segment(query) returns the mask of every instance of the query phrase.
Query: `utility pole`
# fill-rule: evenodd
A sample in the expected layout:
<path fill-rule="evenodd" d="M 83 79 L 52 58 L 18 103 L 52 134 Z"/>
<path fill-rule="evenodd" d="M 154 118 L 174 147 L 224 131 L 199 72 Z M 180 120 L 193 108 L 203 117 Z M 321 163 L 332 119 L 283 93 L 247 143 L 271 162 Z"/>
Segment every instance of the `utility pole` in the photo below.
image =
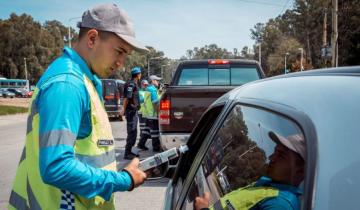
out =
<path fill-rule="evenodd" d="M 24 58 L 24 67 L 25 75 L 25 79 L 28 80 L 27 75 L 27 67 L 26 58 Z"/>
<path fill-rule="evenodd" d="M 302 72 L 304 68 L 303 65 L 303 48 L 299 48 L 300 52 L 301 50 L 301 56 L 300 65 L 301 67 L 300 66 Z"/>
<path fill-rule="evenodd" d="M 332 35 L 332 66 L 334 67 L 338 67 L 338 0 L 332 0 L 332 28 L 333 26 Z"/>
<path fill-rule="evenodd" d="M 74 17 L 72 18 L 71 18 L 67 21 L 69 21 L 68 32 L 68 45 L 71 49 L 71 37 L 72 39 L 71 34 L 71 29 L 70 22 L 73 20 L 78 19 L 83 17 Z"/>
<path fill-rule="evenodd" d="M 261 68 L 261 40 L 259 43 L 259 64 Z"/>
<path fill-rule="evenodd" d="M 286 52 L 284 60 L 285 61 L 284 64 L 285 62 L 284 67 L 284 74 L 288 73 L 287 72 L 287 57 L 289 54 L 290 53 Z"/>
<path fill-rule="evenodd" d="M 324 12 L 323 27 L 323 47 L 326 47 L 327 45 L 327 8 L 325 8 Z"/>
<path fill-rule="evenodd" d="M 68 43 L 69 41 L 68 45 L 71 49 L 71 28 L 69 25 L 68 30 Z"/>

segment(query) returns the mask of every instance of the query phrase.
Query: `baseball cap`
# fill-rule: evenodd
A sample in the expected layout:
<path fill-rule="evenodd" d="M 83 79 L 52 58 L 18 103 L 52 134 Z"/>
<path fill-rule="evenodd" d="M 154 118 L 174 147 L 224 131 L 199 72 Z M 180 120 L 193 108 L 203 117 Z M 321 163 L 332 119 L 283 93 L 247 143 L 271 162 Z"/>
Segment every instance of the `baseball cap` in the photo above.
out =
<path fill-rule="evenodd" d="M 131 73 L 132 75 L 136 74 L 141 73 L 141 68 L 139 67 L 134 67 L 133 69 L 132 67 Z"/>
<path fill-rule="evenodd" d="M 162 80 L 162 78 L 155 75 L 152 75 L 148 78 L 151 80 L 159 80 L 157 81 Z"/>
<path fill-rule="evenodd" d="M 149 84 L 147 80 L 143 80 L 142 79 L 141 84 L 146 85 L 148 85 Z"/>
<path fill-rule="evenodd" d="M 133 50 L 140 52 L 145 52 L 149 50 L 141 43 L 135 39 L 135 33 L 133 28 L 133 24 L 129 16 L 122 9 L 118 8 L 116 4 L 102 4 L 97 6 L 96 6 L 91 9 L 85 11 L 82 16 L 82 21 L 76 25 L 80 28 L 92 28 L 97 29 L 103 31 L 112 32 L 125 41 L 135 49 Z"/>
<path fill-rule="evenodd" d="M 293 151 L 299 154 L 303 159 L 304 160 L 306 160 L 306 145 L 304 137 L 300 134 L 296 134 L 288 136 L 289 137 L 284 137 L 275 133 L 271 131 L 269 133 L 269 137 L 276 143 L 280 143 L 288 148 Z"/>

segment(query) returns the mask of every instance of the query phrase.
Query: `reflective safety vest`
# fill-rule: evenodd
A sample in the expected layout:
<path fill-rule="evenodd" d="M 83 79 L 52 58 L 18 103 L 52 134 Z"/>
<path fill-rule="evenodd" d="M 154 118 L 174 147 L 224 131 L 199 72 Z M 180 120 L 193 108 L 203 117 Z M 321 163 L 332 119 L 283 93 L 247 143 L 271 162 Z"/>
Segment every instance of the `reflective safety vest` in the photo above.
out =
<path fill-rule="evenodd" d="M 145 97 L 144 98 L 144 102 L 145 110 L 144 110 L 146 113 L 146 118 L 151 119 L 158 119 L 157 112 L 158 112 L 156 108 L 155 110 L 154 104 L 152 102 L 151 97 L 151 93 L 148 91 L 144 91 L 148 93 L 149 94 Z M 159 91 L 157 92 L 158 94 L 157 93 L 158 97 L 158 101 L 159 100 L 161 96 L 159 95 Z"/>
<path fill-rule="evenodd" d="M 144 104 L 145 100 L 146 94 L 150 94 L 151 93 L 145 90 L 139 90 L 140 106 L 140 111 L 139 109 L 138 113 L 144 115 L 142 116 L 146 115 L 146 111 L 145 102 Z"/>
<path fill-rule="evenodd" d="M 291 205 L 295 209 L 299 209 L 300 205 L 297 198 L 293 193 L 285 191 L 281 191 L 276 188 L 268 186 L 255 186 L 255 184 L 251 184 L 251 185 L 235 190 L 229 193 L 224 196 L 213 205 L 209 208 L 212 210 L 246 210 L 250 209 L 256 205 L 260 202 L 268 198 L 273 198 L 279 196 L 281 193 L 281 197 L 287 200 Z"/>
<path fill-rule="evenodd" d="M 8 209 L 32 209 L 36 210 L 41 209 L 59 209 L 61 204 L 63 192 L 54 186 L 43 183 L 40 173 L 39 164 L 39 115 L 35 101 L 39 90 L 37 87 L 34 92 L 29 110 L 28 124 L 25 147 L 23 151 L 17 171 L 9 202 Z M 116 165 L 114 145 L 103 147 L 97 145 L 97 141 L 100 139 L 114 140 L 107 114 L 96 90 L 90 80 L 84 75 L 82 79 L 90 96 L 92 130 L 89 136 L 75 141 L 74 149 L 77 160 L 94 167 L 99 167 L 108 170 L 116 171 Z M 115 209 L 114 200 L 114 195 L 112 195 L 110 201 L 106 201 L 99 196 L 89 199 L 80 196 L 74 193 L 73 204 L 76 210 L 89 209 Z M 46 85 L 47 81 L 42 85 Z"/>

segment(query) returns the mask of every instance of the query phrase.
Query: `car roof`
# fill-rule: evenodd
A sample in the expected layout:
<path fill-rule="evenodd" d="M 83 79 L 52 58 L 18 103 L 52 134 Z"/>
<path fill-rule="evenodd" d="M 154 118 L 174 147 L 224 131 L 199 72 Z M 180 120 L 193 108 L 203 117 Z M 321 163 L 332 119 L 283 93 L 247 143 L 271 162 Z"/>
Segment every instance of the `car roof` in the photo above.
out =
<path fill-rule="evenodd" d="M 331 94 L 351 95 L 352 93 L 348 91 L 342 91 L 346 86 L 356 89 L 360 88 L 359 85 L 353 87 L 351 83 L 346 82 L 352 78 L 360 79 L 360 66 L 355 66 L 351 67 L 347 67 L 324 69 L 314 70 L 277 76 L 255 81 L 239 87 L 229 92 L 229 96 L 223 96 L 233 100 L 246 97 L 256 98 L 262 100 L 270 100 L 278 103 L 291 104 L 295 107 L 300 108 L 305 104 L 311 103 L 311 100 L 303 101 L 299 99 L 306 97 L 312 97 L 314 93 L 321 94 L 329 93 L 327 90 L 332 89 L 337 86 L 342 86 L 342 88 L 335 88 Z M 251 93 L 256 92 L 256 95 Z M 278 94 L 274 94 L 275 91 Z"/>
<path fill-rule="evenodd" d="M 208 61 L 211 60 L 224 60 L 229 61 L 230 64 L 258 64 L 258 62 L 254 60 L 240 59 L 200 59 L 196 60 L 186 60 L 180 61 L 180 64 L 178 65 L 193 65 L 208 64 Z"/>

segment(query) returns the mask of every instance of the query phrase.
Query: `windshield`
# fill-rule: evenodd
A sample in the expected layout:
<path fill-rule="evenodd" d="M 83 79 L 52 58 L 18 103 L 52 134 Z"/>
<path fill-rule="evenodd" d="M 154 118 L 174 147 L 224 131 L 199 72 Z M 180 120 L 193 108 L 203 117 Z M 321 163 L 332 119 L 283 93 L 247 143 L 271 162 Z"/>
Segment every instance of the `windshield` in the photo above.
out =
<path fill-rule="evenodd" d="M 240 85 L 256 80 L 260 79 L 257 68 L 255 67 L 241 67 L 219 68 L 186 68 L 182 69 L 178 83 L 179 86 L 235 86 Z"/>

